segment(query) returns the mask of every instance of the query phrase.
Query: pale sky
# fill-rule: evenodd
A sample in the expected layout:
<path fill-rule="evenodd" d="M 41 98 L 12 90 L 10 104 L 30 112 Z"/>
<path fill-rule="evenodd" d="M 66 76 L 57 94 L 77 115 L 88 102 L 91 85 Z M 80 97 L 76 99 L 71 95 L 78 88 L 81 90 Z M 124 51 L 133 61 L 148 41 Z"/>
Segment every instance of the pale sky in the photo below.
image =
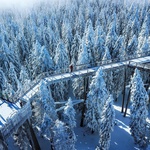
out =
<path fill-rule="evenodd" d="M 46 1 L 44 0 L 0 0 L 0 9 L 1 9 L 5 8 L 3 9 L 8 8 L 21 8 L 32 7 L 34 3 L 38 1 L 38 2 L 41 1 Z"/>
<path fill-rule="evenodd" d="M 35 2 L 37 4 L 39 2 L 47 2 L 52 5 L 52 6 L 56 4 L 60 6 L 66 4 L 67 4 L 71 1 L 69 0 L 0 0 L 0 11 L 4 9 L 11 9 L 13 8 L 21 10 L 25 8 L 25 9 L 28 8 L 32 8 L 30 7 L 34 6 Z"/>

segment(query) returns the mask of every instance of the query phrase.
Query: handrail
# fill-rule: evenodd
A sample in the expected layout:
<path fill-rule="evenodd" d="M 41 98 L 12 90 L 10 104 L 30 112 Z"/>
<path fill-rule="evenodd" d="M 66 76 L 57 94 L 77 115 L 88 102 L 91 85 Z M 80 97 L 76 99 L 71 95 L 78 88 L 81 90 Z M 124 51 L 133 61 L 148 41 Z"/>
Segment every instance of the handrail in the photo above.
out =
<path fill-rule="evenodd" d="M 112 60 L 106 60 L 96 61 L 95 63 L 79 64 L 74 66 L 74 68 L 77 68 L 73 71 L 78 71 L 84 69 L 88 69 L 90 67 L 91 69 L 91 66 L 94 67 L 100 66 L 107 65 L 111 64 L 116 63 L 127 61 L 134 59 L 136 59 L 148 56 L 150 55 L 150 51 L 148 51 L 144 53 L 136 53 L 136 56 L 139 56 L 137 57 L 135 57 L 135 54 L 130 56 L 131 55 L 126 55 L 125 53 L 124 58 L 123 60 L 118 60 L 120 59 L 116 58 Z M 54 70 L 54 71 L 51 70 L 47 72 L 44 72 L 40 74 L 35 78 L 30 85 L 30 86 L 25 92 L 23 89 L 23 93 L 19 94 L 16 94 L 13 99 L 15 103 L 16 99 L 17 101 L 19 97 L 23 97 L 23 95 L 24 95 L 28 92 L 35 86 L 43 79 L 50 76 L 53 77 L 57 75 L 61 75 L 65 73 L 69 73 L 69 68 L 63 68 L 65 69 L 56 70 L 58 71 Z"/>

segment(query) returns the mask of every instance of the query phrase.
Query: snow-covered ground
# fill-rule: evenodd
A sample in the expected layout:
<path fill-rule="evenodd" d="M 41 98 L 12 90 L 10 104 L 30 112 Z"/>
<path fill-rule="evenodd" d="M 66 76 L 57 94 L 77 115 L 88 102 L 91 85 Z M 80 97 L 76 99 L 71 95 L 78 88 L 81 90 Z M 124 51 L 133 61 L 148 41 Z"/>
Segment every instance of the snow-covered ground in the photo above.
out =
<path fill-rule="evenodd" d="M 110 146 L 110 150 L 141 150 L 134 143 L 132 136 L 130 135 L 129 122 L 129 109 L 128 109 L 126 117 L 123 117 L 123 115 L 121 112 L 121 98 L 119 102 L 114 102 L 115 113 L 116 119 L 116 125 L 114 126 L 114 130 L 112 133 Z M 82 129 L 79 124 L 80 124 L 80 114 L 78 113 L 76 113 L 77 121 L 77 126 L 75 129 L 75 133 L 77 138 L 76 147 L 77 150 L 95 150 L 96 146 L 98 145 L 99 137 L 98 133 L 91 134 L 90 130 L 86 127 L 82 127 Z M 49 141 L 47 141 L 37 136 L 42 150 L 48 150 L 50 149 L 50 145 Z M 9 150 L 18 150 L 18 148 L 14 146 L 12 142 L 13 142 L 11 138 L 9 138 Z M 150 150 L 150 146 L 146 148 L 148 149 L 146 150 Z"/>
<path fill-rule="evenodd" d="M 112 133 L 111 137 L 110 150 L 141 150 L 138 146 L 134 144 L 134 141 L 131 135 L 130 136 L 129 121 L 130 121 L 129 117 L 129 109 L 128 109 L 126 117 L 125 118 L 121 112 L 121 101 L 119 102 L 114 102 L 115 113 L 116 119 L 116 125 L 114 126 L 114 130 Z M 88 128 L 85 127 L 81 128 L 78 122 L 77 128 L 76 126 L 75 131 L 77 138 L 76 146 L 77 150 L 95 150 L 96 146 L 98 145 L 99 137 L 98 133 L 91 134 L 91 133 Z M 150 150 L 150 147 L 147 147 L 147 150 Z M 78 118 L 77 120 L 79 120 Z"/>
<path fill-rule="evenodd" d="M 130 134 L 129 124 L 130 118 L 128 117 L 130 117 L 129 113 L 130 113 L 129 109 L 127 110 L 127 114 L 125 118 L 121 112 L 122 100 L 122 96 L 120 96 L 118 101 L 114 103 L 115 112 L 116 124 L 114 127 L 114 131 L 112 132 L 110 146 L 110 150 L 140 150 L 137 145 L 134 144 L 134 141 L 131 135 Z M 86 127 L 80 127 L 80 113 L 76 112 L 77 127 L 75 129 L 75 133 L 77 138 L 76 147 L 77 150 L 95 150 L 96 146 L 98 145 L 99 138 L 99 134 L 97 133 L 91 134 L 91 131 Z M 41 138 L 37 135 L 38 140 L 40 144 L 41 150 L 48 150 L 50 149 L 50 145 L 49 141 L 47 141 Z M 9 138 L 9 150 L 18 150 L 18 148 L 14 146 L 13 147 L 13 143 L 12 138 Z M 76 99 L 75 98 L 72 92 L 72 86 L 70 86 L 69 94 L 72 99 Z M 146 150 L 150 150 L 150 146 L 146 148 L 148 149 Z M 128 92 L 128 91 L 129 90 L 125 91 Z M 126 94 L 127 96 L 127 93 Z M 126 104 L 126 101 L 125 102 Z"/>

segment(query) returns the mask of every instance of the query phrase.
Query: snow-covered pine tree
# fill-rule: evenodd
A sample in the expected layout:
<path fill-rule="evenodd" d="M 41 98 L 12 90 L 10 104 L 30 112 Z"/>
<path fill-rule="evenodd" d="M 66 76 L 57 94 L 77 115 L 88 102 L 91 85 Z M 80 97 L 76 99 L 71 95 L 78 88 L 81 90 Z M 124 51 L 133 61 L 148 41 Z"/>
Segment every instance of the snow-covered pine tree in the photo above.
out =
<path fill-rule="evenodd" d="M 69 67 L 69 60 L 68 56 L 67 51 L 64 44 L 62 40 L 60 40 L 58 44 L 56 49 L 56 53 L 54 57 L 55 67 L 56 74 L 57 73 L 63 73 L 68 71 Z M 68 82 L 66 81 L 62 82 L 56 83 L 52 85 L 51 84 L 52 93 L 55 100 L 64 100 L 66 98 L 67 94 L 68 86 Z"/>
<path fill-rule="evenodd" d="M 95 51 L 94 56 L 95 61 L 101 61 L 104 54 L 105 47 L 105 43 L 104 39 L 105 41 L 104 36 L 105 38 L 104 34 L 103 36 L 104 32 L 101 26 L 98 26 L 96 27 L 95 36 L 94 50 L 95 49 L 94 53 Z"/>
<path fill-rule="evenodd" d="M 23 66 L 21 66 L 21 69 L 19 79 L 22 85 L 27 88 L 26 85 L 27 84 L 31 83 L 30 82 L 30 80 L 27 72 L 25 67 Z"/>
<path fill-rule="evenodd" d="M 108 64 L 112 62 L 110 52 L 107 46 L 106 45 L 105 50 L 102 60 L 102 64 Z"/>
<path fill-rule="evenodd" d="M 90 90 L 87 96 L 87 99 L 86 104 L 87 110 L 85 115 L 85 119 L 87 123 L 87 126 L 93 131 L 99 131 L 100 124 L 100 120 L 103 108 L 105 103 L 108 98 L 108 91 L 107 91 L 105 82 L 103 78 L 103 72 L 101 68 L 99 68 L 92 80 L 91 84 L 90 85 Z"/>
<path fill-rule="evenodd" d="M 150 11 L 147 11 L 146 16 L 144 21 L 147 25 L 149 34 L 150 36 L 150 28 L 149 30 L 150 24 Z"/>
<path fill-rule="evenodd" d="M 77 31 L 72 42 L 71 51 L 71 65 L 72 63 L 74 67 L 75 66 L 77 62 L 78 58 L 80 45 L 81 41 L 80 35 L 78 33 Z"/>
<path fill-rule="evenodd" d="M 114 100 L 111 94 L 108 99 L 107 99 L 102 111 L 101 119 L 99 120 L 101 120 L 99 132 L 100 137 L 99 144 L 99 149 L 102 150 L 109 150 L 111 137 L 111 132 L 113 131 L 115 119 L 115 113 L 113 105 L 113 103 Z"/>
<path fill-rule="evenodd" d="M 10 62 L 9 66 L 10 64 L 9 73 L 9 81 L 11 84 L 14 91 L 15 91 L 19 90 L 20 86 L 20 81 L 19 81 L 15 70 L 15 66 Z"/>
<path fill-rule="evenodd" d="M 0 53 L 0 66 L 4 72 L 8 74 L 9 70 L 9 59 L 7 57 L 6 53 L 4 51 Z"/>
<path fill-rule="evenodd" d="M 27 59 L 29 55 L 29 49 L 27 41 L 25 37 L 22 32 L 24 31 L 20 31 L 18 35 L 17 36 L 17 44 L 18 42 L 17 46 L 18 46 L 17 50 L 19 57 L 20 58 L 22 63 L 24 63 L 25 59 Z"/>
<path fill-rule="evenodd" d="M 1 67 L 0 69 L 0 91 L 4 90 L 6 87 L 6 78 L 4 73 Z"/>
<path fill-rule="evenodd" d="M 75 25 L 75 29 L 79 32 L 79 34 L 81 37 L 82 38 L 84 33 L 85 27 L 85 21 L 86 23 L 83 13 L 81 5 L 79 9 L 78 17 L 76 17 Z"/>
<path fill-rule="evenodd" d="M 130 41 L 132 37 L 131 33 L 132 35 L 132 21 L 130 20 L 128 20 L 128 23 L 125 29 L 124 28 L 124 33 L 123 34 L 125 38 L 125 48 L 127 48 Z"/>
<path fill-rule="evenodd" d="M 41 72 L 46 72 L 54 70 L 54 63 L 52 59 L 52 58 L 47 50 L 44 46 L 42 46 L 39 58 L 41 65 Z"/>
<path fill-rule="evenodd" d="M 72 130 L 67 126 L 65 126 L 65 125 L 62 121 L 56 120 L 53 129 L 54 134 L 53 141 L 54 148 L 57 150 L 62 150 L 62 146 L 64 150 L 75 150 L 75 146 L 76 138 L 74 132 L 72 132 Z"/>
<path fill-rule="evenodd" d="M 106 14 L 104 10 L 106 9 L 101 9 L 100 14 L 98 15 L 102 16 L 100 18 L 100 23 L 101 23 L 104 30 L 105 33 L 106 31 L 106 25 L 107 27 L 106 15 L 105 17 Z"/>
<path fill-rule="evenodd" d="M 113 85 L 112 83 L 112 89 L 111 93 L 116 94 L 116 98 L 118 98 L 121 93 L 123 89 L 124 82 L 125 68 L 126 67 L 121 67 L 123 68 L 117 68 L 113 70 L 112 69 L 113 82 L 112 80 Z"/>
<path fill-rule="evenodd" d="M 65 19 L 64 20 L 62 26 L 62 38 L 64 42 L 66 47 L 66 52 L 67 52 L 69 63 L 71 60 L 71 48 L 73 37 L 72 32 L 72 28 L 71 28 L 69 20 Z"/>
<path fill-rule="evenodd" d="M 57 119 L 57 115 L 56 113 L 54 99 L 52 97 L 50 89 L 48 89 L 46 83 L 43 81 L 41 81 L 40 89 L 39 93 L 40 97 L 41 105 L 43 113 L 42 114 L 45 112 L 49 117 L 50 118 L 54 121 Z"/>
<path fill-rule="evenodd" d="M 86 45 L 83 39 L 82 38 L 81 49 L 79 53 L 77 64 L 77 70 L 86 68 L 90 66 L 89 62 L 90 63 L 89 53 L 88 53 Z M 82 77 L 80 77 L 73 80 L 73 91 L 74 95 L 75 95 L 79 98 L 83 98 L 83 94 L 84 90 L 83 92 L 84 88 L 83 89 L 84 85 L 84 78 Z"/>
<path fill-rule="evenodd" d="M 14 64 L 16 68 L 16 71 L 19 72 L 20 66 L 19 62 L 17 58 L 19 57 L 17 56 L 19 55 L 15 54 L 14 49 L 11 49 L 9 48 L 7 43 L 3 40 L 2 39 L 2 44 L 1 48 L 2 52 L 1 55 L 2 59 L 1 57 L 0 60 L 2 60 L 3 61 L 1 65 L 0 65 L 3 69 L 5 74 L 9 74 L 9 64 L 10 62 Z"/>
<path fill-rule="evenodd" d="M 53 122 L 52 120 L 45 112 L 44 114 L 41 125 L 40 126 L 40 135 L 49 140 L 52 138 L 52 129 L 50 128 L 52 128 L 54 124 L 54 120 Z"/>
<path fill-rule="evenodd" d="M 0 96 L 2 99 L 4 95 L 3 94 L 4 89 L 5 89 L 7 84 L 7 80 L 3 71 L 1 67 L 0 70 Z"/>
<path fill-rule="evenodd" d="M 149 32 L 148 27 L 146 22 L 144 22 L 141 28 L 141 30 L 138 37 L 138 53 L 140 53 L 139 51 L 144 43 L 143 43 L 146 38 L 147 40 L 149 36 Z M 141 54 L 137 54 L 139 55 Z"/>
<path fill-rule="evenodd" d="M 119 36 L 118 40 L 116 41 L 112 55 L 112 60 L 116 59 L 115 60 L 115 61 L 119 61 L 124 59 L 125 55 L 124 39 L 124 37 L 123 36 Z"/>
<path fill-rule="evenodd" d="M 131 95 L 130 99 L 132 103 L 130 111 L 131 115 L 130 120 L 130 127 L 131 135 L 133 136 L 135 143 L 141 147 L 145 147 L 147 144 L 146 137 L 145 139 L 146 133 L 146 124 L 147 126 L 146 120 L 148 113 L 147 109 L 148 97 L 146 90 L 145 90 L 143 82 L 139 72 L 138 69 L 135 69 L 135 71 L 131 81 Z"/>
<path fill-rule="evenodd" d="M 84 41 L 84 39 L 82 39 L 81 48 L 80 52 L 78 56 L 77 66 L 78 65 L 79 65 L 77 69 L 82 69 L 87 68 L 90 64 L 91 55 L 89 53 L 86 45 Z"/>
<path fill-rule="evenodd" d="M 105 46 L 107 46 L 109 50 L 111 55 L 112 55 L 116 41 L 117 41 L 118 37 L 116 33 L 116 26 L 115 22 L 112 22 L 109 28 L 109 29 L 108 33 L 106 37 L 106 41 Z"/>
<path fill-rule="evenodd" d="M 140 30 L 140 23 L 138 19 L 138 15 L 137 17 L 138 13 L 139 12 L 137 12 L 135 17 L 132 23 L 132 35 L 136 35 L 136 37 L 138 37 Z"/>
<path fill-rule="evenodd" d="M 126 51 L 129 57 L 130 56 L 134 58 L 137 52 L 138 41 L 136 36 L 134 35 L 132 38 L 132 40 L 131 38 L 127 47 Z"/>
<path fill-rule="evenodd" d="M 72 129 L 76 126 L 75 115 L 75 108 L 74 110 L 71 98 L 69 98 L 67 103 L 66 104 L 65 109 L 64 107 L 63 118 L 64 123 L 66 123 L 66 125 L 70 127 Z"/>
<path fill-rule="evenodd" d="M 113 88 L 112 90 L 114 84 L 113 81 L 113 71 L 112 70 L 114 69 L 108 69 L 110 70 L 105 70 L 103 71 L 104 77 L 103 75 L 106 85 L 106 87 L 110 94 L 111 93 L 112 93 Z"/>
<path fill-rule="evenodd" d="M 55 25 L 55 26 L 53 31 L 51 27 L 50 27 L 53 23 L 54 25 L 55 23 L 55 19 L 54 21 L 53 19 L 54 22 L 52 22 L 51 21 L 50 26 L 48 26 L 43 33 L 42 37 L 43 35 L 44 45 L 47 50 L 48 50 L 51 57 L 54 58 L 55 54 L 55 50 L 57 46 L 58 41 L 59 37 L 60 39 L 59 32 L 54 30 L 56 30 L 55 28 L 57 28 L 57 26 Z"/>
<path fill-rule="evenodd" d="M 56 54 L 54 58 L 55 63 L 56 67 L 56 72 L 60 73 L 61 72 L 62 73 L 66 71 L 67 68 L 68 70 L 69 66 L 69 59 L 67 53 L 67 51 L 62 40 L 60 40 L 57 46 L 56 50 Z"/>
<path fill-rule="evenodd" d="M 94 32 L 92 23 L 90 19 L 88 19 L 86 25 L 85 33 L 84 38 L 88 53 L 89 57 L 89 59 L 90 63 L 94 63 L 95 59 L 94 61 L 94 55 L 95 51 L 94 46 Z"/>
<path fill-rule="evenodd" d="M 29 76 L 32 80 L 33 79 L 38 75 L 41 73 L 40 65 L 42 64 L 40 63 L 39 59 L 41 47 L 40 43 L 36 40 L 36 41 L 37 42 L 33 43 L 33 47 L 31 53 L 29 57 L 29 62 L 27 63 L 28 69 L 29 74 L 30 72 Z"/>
<path fill-rule="evenodd" d="M 54 100 L 53 100 L 50 89 L 48 89 L 46 83 L 42 80 L 41 82 L 39 91 L 38 96 L 32 103 L 33 109 L 33 114 L 32 118 L 33 122 L 33 125 L 41 126 L 42 122 L 44 122 L 43 119 L 45 112 L 47 116 L 53 121 L 55 121 L 57 118 L 57 114 L 56 112 Z"/>
<path fill-rule="evenodd" d="M 140 48 L 139 48 L 137 52 L 138 54 L 138 56 L 146 56 L 148 54 L 149 48 L 149 44 L 150 44 L 145 36 L 143 43 Z"/>

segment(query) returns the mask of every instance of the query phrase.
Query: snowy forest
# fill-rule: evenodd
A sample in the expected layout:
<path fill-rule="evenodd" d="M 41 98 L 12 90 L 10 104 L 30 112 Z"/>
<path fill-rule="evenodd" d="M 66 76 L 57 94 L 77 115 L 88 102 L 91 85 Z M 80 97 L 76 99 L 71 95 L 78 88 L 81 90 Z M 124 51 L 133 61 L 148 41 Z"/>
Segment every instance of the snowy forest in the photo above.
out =
<path fill-rule="evenodd" d="M 79 135 L 82 127 L 85 131 L 84 136 L 96 136 L 97 142 L 91 150 L 113 150 L 111 142 L 111 134 L 119 134 L 113 130 L 119 123 L 116 118 L 115 105 L 121 109 L 121 97 L 125 95 L 124 90 L 125 86 L 130 87 L 130 100 L 129 107 L 130 111 L 128 113 L 130 135 L 133 140 L 131 143 L 139 149 L 146 149 L 150 143 L 150 126 L 147 122 L 149 114 L 149 102 L 148 87 L 144 86 L 150 84 L 150 71 L 134 68 L 121 67 L 104 70 L 101 66 L 112 63 L 121 62 L 127 59 L 138 58 L 150 55 L 150 3 L 146 0 L 141 2 L 124 0 L 65 0 L 61 3 L 59 0 L 52 3 L 48 2 L 42 2 L 26 12 L 20 12 L 16 10 L 4 10 L 0 11 L 0 98 L 8 101 L 14 103 L 37 82 L 41 81 L 38 93 L 32 97 L 30 101 L 32 112 L 32 116 L 28 121 L 36 135 L 37 139 L 39 139 L 44 143 L 48 143 L 47 148 L 42 150 L 86 150 L 89 148 L 77 146 L 79 142 L 77 132 Z M 29 128 L 26 122 L 11 135 L 11 139 L 5 141 L 5 145 L 0 143 L 0 149 L 19 150 L 35 149 L 32 139 L 27 133 L 26 128 Z M 61 81 L 47 85 L 43 77 L 53 76 L 85 69 L 92 67 L 99 67 L 94 74 L 79 77 Z M 134 150 L 129 144 L 129 148 L 123 147 L 122 149 Z M 80 104 L 74 104 L 76 100 L 80 100 Z M 10 140 L 14 147 L 9 146 Z M 40 148 L 41 141 L 37 144 Z M 71 64 L 72 70 L 69 69 Z M 87 142 L 94 142 L 89 140 Z"/>

